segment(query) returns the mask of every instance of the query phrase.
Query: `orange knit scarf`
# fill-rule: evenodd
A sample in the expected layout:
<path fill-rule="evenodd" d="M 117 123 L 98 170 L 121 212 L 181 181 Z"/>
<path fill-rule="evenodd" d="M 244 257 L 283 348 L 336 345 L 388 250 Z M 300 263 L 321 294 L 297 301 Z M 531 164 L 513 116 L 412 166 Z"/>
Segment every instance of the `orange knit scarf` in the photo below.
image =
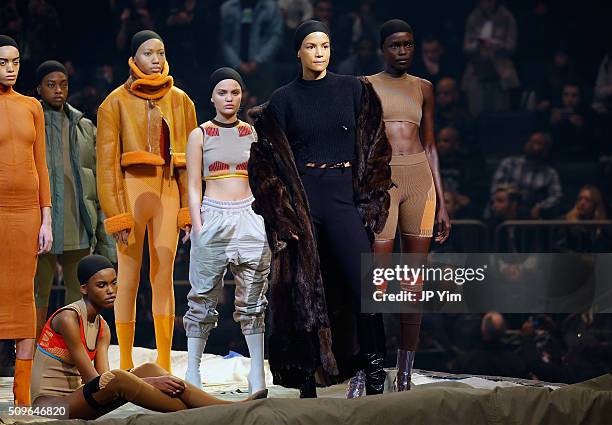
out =
<path fill-rule="evenodd" d="M 130 68 L 131 74 L 126 83 L 126 86 L 130 92 L 139 97 L 149 100 L 158 100 L 165 96 L 173 86 L 173 80 L 172 76 L 169 76 L 169 67 L 168 62 L 165 62 L 162 72 L 148 75 L 143 73 L 130 58 L 128 62 Z"/>

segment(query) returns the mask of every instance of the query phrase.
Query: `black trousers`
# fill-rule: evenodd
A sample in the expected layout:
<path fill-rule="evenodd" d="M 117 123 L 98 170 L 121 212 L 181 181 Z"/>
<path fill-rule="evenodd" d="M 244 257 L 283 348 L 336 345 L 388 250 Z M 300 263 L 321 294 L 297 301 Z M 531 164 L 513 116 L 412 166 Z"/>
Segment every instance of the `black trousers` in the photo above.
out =
<path fill-rule="evenodd" d="M 334 332 L 334 352 L 338 361 L 360 353 L 384 353 L 384 330 L 381 314 L 360 314 L 362 277 L 361 266 L 361 255 L 371 253 L 372 247 L 360 216 L 354 203 L 352 168 L 323 169 L 307 167 L 300 167 L 300 174 L 309 203 L 310 211 L 322 267 L 322 271 L 331 325 Z"/>

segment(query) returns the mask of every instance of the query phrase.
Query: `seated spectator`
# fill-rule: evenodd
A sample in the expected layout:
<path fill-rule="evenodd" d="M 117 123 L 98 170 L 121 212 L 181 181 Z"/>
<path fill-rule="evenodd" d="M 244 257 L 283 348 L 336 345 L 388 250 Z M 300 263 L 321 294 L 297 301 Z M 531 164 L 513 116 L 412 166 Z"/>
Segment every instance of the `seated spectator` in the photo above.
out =
<path fill-rule="evenodd" d="M 458 130 L 461 138 L 464 141 L 466 149 L 471 151 L 474 147 L 474 123 L 472 118 L 468 111 L 460 102 L 460 94 L 455 80 L 449 77 L 445 77 L 440 79 L 438 83 L 435 87 L 436 102 L 435 107 L 435 114 L 434 118 L 435 128 L 452 127 Z"/>
<path fill-rule="evenodd" d="M 359 0 L 356 10 L 352 10 L 340 17 L 337 22 L 338 27 L 335 33 L 332 31 L 331 39 L 333 40 L 334 50 L 332 57 L 336 57 L 336 60 L 341 61 L 347 58 L 353 53 L 358 41 L 365 37 L 373 39 L 378 47 L 380 43 L 379 36 L 379 31 L 381 23 L 377 18 L 375 4 L 374 0 Z"/>
<path fill-rule="evenodd" d="M 415 58 L 411 73 L 416 76 L 429 80 L 435 87 L 442 77 L 456 77 L 455 69 L 447 58 L 444 47 L 440 41 L 434 37 L 430 36 L 423 39 L 421 43 L 421 52 Z"/>
<path fill-rule="evenodd" d="M 598 144 L 598 152 L 605 154 L 612 154 L 612 144 L 609 140 L 609 136 L 612 132 L 612 120 L 610 119 L 612 112 L 612 47 L 609 47 L 607 53 L 604 57 L 600 65 L 594 89 L 592 108 L 597 112 L 596 117 L 597 121 L 596 130 L 596 140 Z"/>
<path fill-rule="evenodd" d="M 604 350 L 601 343 L 596 336 L 597 328 L 606 330 L 609 325 L 606 320 L 596 320 L 608 315 L 593 315 L 591 311 L 578 315 L 572 315 L 565 319 L 560 330 L 556 330 L 554 322 L 547 316 L 537 316 L 526 321 L 522 329 L 522 341 L 519 353 L 524 360 L 534 378 L 550 382 L 566 383 L 570 384 L 594 378 L 610 371 L 610 362 L 605 357 Z"/>
<path fill-rule="evenodd" d="M 458 356 L 455 368 L 455 373 L 462 373 L 491 376 L 503 376 L 521 378 L 528 378 L 528 372 L 525 364 L 519 355 L 512 351 L 510 346 L 505 343 L 504 340 L 506 329 L 506 324 L 504 318 L 500 313 L 494 312 L 489 312 L 483 318 L 481 324 L 481 341 L 478 348 L 472 350 L 465 354 Z"/>
<path fill-rule="evenodd" d="M 314 6 L 313 19 L 320 21 L 326 25 L 330 29 L 333 35 L 333 30 L 335 21 L 334 8 L 334 4 L 332 0 L 315 0 L 313 3 Z"/>
<path fill-rule="evenodd" d="M 357 44 L 356 52 L 352 54 L 346 59 L 340 63 L 337 69 L 337 74 L 360 76 L 373 75 L 383 70 L 383 64 L 377 52 L 377 48 L 375 42 L 372 38 L 364 37 Z"/>
<path fill-rule="evenodd" d="M 464 51 L 469 57 L 462 84 L 462 88 L 466 92 L 470 111 L 473 116 L 477 116 L 483 111 L 500 111 L 510 109 L 510 99 L 509 90 L 518 88 L 520 83 L 514 64 L 511 58 L 516 46 L 517 36 L 516 22 L 512 14 L 496 0 L 480 0 L 478 5 L 467 18 L 464 42 Z"/>
<path fill-rule="evenodd" d="M 274 58 L 282 42 L 283 32 L 283 20 L 278 4 L 272 0 L 227 0 L 221 7 L 221 50 L 224 63 L 229 66 L 239 71 L 253 94 L 261 98 L 267 98 L 275 87 L 274 74 L 272 70 Z"/>
<path fill-rule="evenodd" d="M 102 95 L 98 90 L 94 84 L 85 84 L 83 89 L 71 95 L 68 100 L 73 106 L 83 112 L 85 117 L 91 120 L 95 125 L 97 121 L 97 109 L 103 100 L 105 95 Z"/>
<path fill-rule="evenodd" d="M 453 191 L 445 187 L 444 196 L 444 200 L 450 220 L 459 219 L 458 215 L 462 207 L 460 199 L 460 195 Z"/>
<path fill-rule="evenodd" d="M 473 154 L 468 154 L 462 146 L 462 142 L 458 130 L 453 127 L 444 127 L 439 131 L 436 139 L 440 166 L 440 171 L 445 191 L 452 191 L 456 193 L 458 203 L 463 208 L 469 211 L 473 205 L 473 198 L 478 196 L 481 189 L 487 190 L 480 185 L 483 180 L 483 160 Z"/>
<path fill-rule="evenodd" d="M 505 227 L 497 234 L 497 226 L 502 223 L 509 220 L 516 220 L 521 219 L 519 215 L 521 204 L 521 194 L 516 188 L 509 185 L 500 185 L 491 196 L 490 205 L 490 216 L 487 221 L 491 237 L 495 240 L 496 252 L 522 252 L 523 234 L 519 234 L 514 227 Z"/>
<path fill-rule="evenodd" d="M 280 0 L 278 1 L 281 13 L 284 19 L 285 25 L 290 31 L 295 30 L 300 23 L 313 18 L 313 3 L 309 0 Z"/>
<path fill-rule="evenodd" d="M 612 47 L 609 47 L 608 51 L 604 57 L 600 65 L 594 89 L 593 107 L 597 112 L 609 114 L 612 110 Z"/>
<path fill-rule="evenodd" d="M 612 226 L 599 226 L 595 228 L 591 227 L 572 227 L 559 229 L 556 245 L 556 250 L 566 252 L 608 252 L 612 243 Z M 585 185 L 580 190 L 575 205 L 564 217 L 568 221 L 576 222 L 580 221 L 599 220 L 608 220 L 607 208 L 599 189 L 592 185 Z"/>
<path fill-rule="evenodd" d="M 556 142 L 555 153 L 562 157 L 573 158 L 577 155 L 584 156 L 592 156 L 596 155 L 593 144 L 592 121 L 591 112 L 588 106 L 583 101 L 582 91 L 578 83 L 572 82 L 566 82 L 563 86 L 561 96 L 561 102 L 551 109 L 550 116 L 550 120 L 551 132 Z"/>
<path fill-rule="evenodd" d="M 165 22 L 168 35 L 165 37 L 167 48 L 173 52 L 173 74 L 183 75 L 188 69 L 181 69 L 195 66 L 193 62 L 195 49 L 201 49 L 200 40 L 196 40 L 194 20 L 196 14 L 197 0 L 175 0 L 171 2 L 169 12 Z"/>
<path fill-rule="evenodd" d="M 565 49 L 560 47 L 555 52 L 551 63 L 547 66 L 541 81 L 537 89 L 537 101 L 536 110 L 541 111 L 549 111 L 553 105 L 557 105 L 561 103 L 561 95 L 564 83 L 568 81 L 573 81 L 577 75 L 576 68 L 573 60 Z"/>
<path fill-rule="evenodd" d="M 23 26 L 23 19 L 17 5 L 17 0 L 5 0 L 0 5 L 0 28 L 2 28 L 2 33 L 11 37 L 18 41 L 22 38 L 21 37 Z"/>
<path fill-rule="evenodd" d="M 585 185 L 580 190 L 575 205 L 565 216 L 568 221 L 591 220 L 606 220 L 608 216 L 605 202 L 599 189 L 592 185 Z"/>
<path fill-rule="evenodd" d="M 220 36 L 220 11 L 222 0 L 168 0 L 168 13 L 163 15 L 165 25 L 164 34 L 165 45 L 172 53 L 171 61 L 172 73 L 175 79 L 175 85 L 177 85 L 177 79 L 181 80 L 181 87 L 195 99 L 205 96 L 206 87 L 202 83 L 202 76 L 210 75 L 218 65 Z"/>
<path fill-rule="evenodd" d="M 121 57 L 127 56 L 129 40 L 137 32 L 143 30 L 155 30 L 155 20 L 152 12 L 149 7 L 148 0 L 130 0 L 119 16 L 120 22 L 120 28 L 115 41 L 117 49 L 122 53 Z"/>
<path fill-rule="evenodd" d="M 534 132 L 524 146 L 524 154 L 505 158 L 495 171 L 491 187 L 491 196 L 501 184 L 508 184 L 514 186 L 520 191 L 522 198 L 522 208 L 525 216 L 534 219 L 554 217 L 562 195 L 560 179 L 556 170 L 547 163 L 552 143 L 552 139 L 549 134 L 542 132 Z"/>

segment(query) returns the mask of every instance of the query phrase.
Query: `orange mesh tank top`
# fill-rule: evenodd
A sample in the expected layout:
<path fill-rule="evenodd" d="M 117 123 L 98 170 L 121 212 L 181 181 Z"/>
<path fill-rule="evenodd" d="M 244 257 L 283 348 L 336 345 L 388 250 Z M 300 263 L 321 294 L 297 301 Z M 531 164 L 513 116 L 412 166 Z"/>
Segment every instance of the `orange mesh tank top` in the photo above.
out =
<path fill-rule="evenodd" d="M 400 77 L 393 77 L 384 71 L 367 77 L 372 84 L 382 103 L 383 111 L 383 120 L 386 122 L 411 122 L 420 127 L 420 122 L 422 117 L 423 97 L 420 78 L 407 74 Z"/>
<path fill-rule="evenodd" d="M 44 326 L 37 344 L 37 349 L 41 351 L 42 353 L 63 363 L 74 365 L 73 361 L 63 336 L 59 334 L 52 328 L 51 323 L 54 317 L 60 312 L 67 309 L 73 310 L 78 313 L 81 340 L 90 360 L 94 360 L 97 350 L 97 342 L 102 336 L 104 327 L 102 323 L 103 319 L 98 315 L 92 331 L 86 333 L 83 322 L 87 321 L 86 314 L 86 306 L 84 300 L 80 300 L 75 302 L 57 310 L 49 319 Z M 93 349 L 88 348 L 93 342 Z"/>
<path fill-rule="evenodd" d="M 227 125 L 213 120 L 205 123 L 200 127 L 203 133 L 203 167 L 202 171 L 204 180 L 209 180 L 233 177 L 239 177 L 248 178 L 247 166 L 250 155 L 250 147 L 252 143 L 256 141 L 256 134 L 252 126 L 239 120 L 232 124 Z"/>

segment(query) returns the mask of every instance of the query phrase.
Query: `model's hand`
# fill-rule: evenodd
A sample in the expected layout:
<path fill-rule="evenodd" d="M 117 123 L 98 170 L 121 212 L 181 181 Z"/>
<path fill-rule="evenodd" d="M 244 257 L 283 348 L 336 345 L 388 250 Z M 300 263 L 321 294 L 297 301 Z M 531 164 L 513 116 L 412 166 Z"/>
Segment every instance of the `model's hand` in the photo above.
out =
<path fill-rule="evenodd" d="M 168 395 L 172 397 L 178 397 L 185 391 L 186 385 L 184 381 L 174 376 L 170 375 L 166 375 L 164 376 L 143 378 L 143 380 Z"/>
<path fill-rule="evenodd" d="M 182 228 L 184 235 L 182 239 L 181 239 L 183 243 L 185 243 L 190 240 L 190 235 L 192 227 L 191 225 L 186 225 L 186 226 Z"/>
<path fill-rule="evenodd" d="M 40 228 L 38 238 L 38 250 L 37 254 L 39 255 L 47 253 L 51 250 L 53 239 L 51 224 L 49 223 L 43 223 Z"/>
<path fill-rule="evenodd" d="M 435 237 L 435 241 L 440 244 L 444 243 L 448 238 L 450 234 L 450 230 L 451 226 L 449 217 L 447 211 L 445 207 L 441 207 L 438 211 L 436 219 L 436 224 L 437 232 Z"/>
<path fill-rule="evenodd" d="M 118 232 L 112 234 L 112 236 L 116 242 L 118 244 L 122 244 L 126 246 L 128 245 L 128 238 L 130 233 L 130 229 L 125 229 Z"/>
<path fill-rule="evenodd" d="M 292 238 L 293 239 L 297 241 L 298 239 L 299 241 L 299 236 L 295 233 L 294 232 L 290 232 L 290 234 Z"/>

